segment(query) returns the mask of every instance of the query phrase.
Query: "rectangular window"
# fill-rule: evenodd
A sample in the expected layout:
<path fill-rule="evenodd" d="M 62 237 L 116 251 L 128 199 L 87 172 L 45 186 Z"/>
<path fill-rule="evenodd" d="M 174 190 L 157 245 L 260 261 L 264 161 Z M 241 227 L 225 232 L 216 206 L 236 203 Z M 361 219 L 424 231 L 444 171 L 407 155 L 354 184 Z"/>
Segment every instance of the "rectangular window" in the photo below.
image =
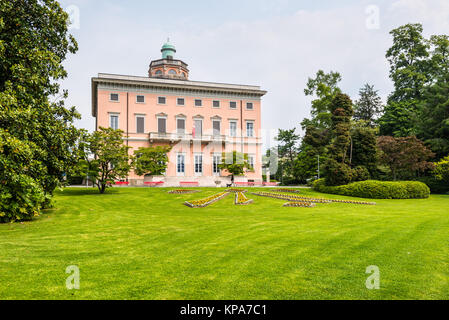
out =
<path fill-rule="evenodd" d="M 232 137 L 236 137 L 237 135 L 237 122 L 235 121 L 231 121 L 230 124 L 230 136 Z"/>
<path fill-rule="evenodd" d="M 145 96 L 141 95 L 137 95 L 136 100 L 137 103 L 145 103 Z"/>
<path fill-rule="evenodd" d="M 237 102 L 233 101 L 231 101 L 230 104 L 230 109 L 237 109 Z"/>
<path fill-rule="evenodd" d="M 110 128 L 111 128 L 115 130 L 119 129 L 119 116 L 117 115 L 110 115 Z"/>
<path fill-rule="evenodd" d="M 177 119 L 177 131 L 178 135 L 184 135 L 185 133 L 185 119 Z"/>
<path fill-rule="evenodd" d="M 194 123 L 194 130 L 193 135 L 195 138 L 198 137 L 202 137 L 202 120 L 195 120 Z"/>
<path fill-rule="evenodd" d="M 196 99 L 195 102 L 195 106 L 197 107 L 201 107 L 202 105 L 202 100 L 198 99 Z"/>
<path fill-rule="evenodd" d="M 158 104 L 160 104 L 165 105 L 166 103 L 166 97 L 158 97 Z"/>
<path fill-rule="evenodd" d="M 158 118 L 158 133 L 161 134 L 165 134 L 166 132 L 166 119 L 164 118 Z"/>
<path fill-rule="evenodd" d="M 213 101 L 213 108 L 220 108 L 220 101 Z"/>
<path fill-rule="evenodd" d="M 177 101 L 177 105 L 180 106 L 184 106 L 185 104 L 185 99 L 183 98 L 178 98 Z"/>
<path fill-rule="evenodd" d="M 145 133 L 145 117 L 143 116 L 136 116 L 136 133 Z"/>
<path fill-rule="evenodd" d="M 248 110 L 253 110 L 254 108 L 253 103 L 249 102 L 246 104 L 247 111 Z"/>
<path fill-rule="evenodd" d="M 217 120 L 213 120 L 213 135 L 216 136 L 220 136 L 221 134 L 221 122 Z"/>
<path fill-rule="evenodd" d="M 111 93 L 110 96 L 110 101 L 113 101 L 118 102 L 119 100 L 119 94 L 115 93 Z"/>
<path fill-rule="evenodd" d="M 177 157 L 177 173 L 178 175 L 182 175 L 185 174 L 185 155 L 183 154 L 178 154 Z"/>
<path fill-rule="evenodd" d="M 250 171 L 254 171 L 254 166 L 255 164 L 254 157 L 253 155 L 249 155 L 248 158 L 248 162 L 249 168 L 248 168 Z"/>
<path fill-rule="evenodd" d="M 254 137 L 254 123 L 252 122 L 247 122 L 246 126 L 247 136 L 248 137 Z"/>
<path fill-rule="evenodd" d="M 203 160 L 202 155 L 195 155 L 195 174 L 197 175 L 201 175 L 203 172 Z"/>
<path fill-rule="evenodd" d="M 221 173 L 221 169 L 219 167 L 221 163 L 221 156 L 219 155 L 214 155 L 213 158 L 213 174 L 215 175 L 219 175 Z"/>

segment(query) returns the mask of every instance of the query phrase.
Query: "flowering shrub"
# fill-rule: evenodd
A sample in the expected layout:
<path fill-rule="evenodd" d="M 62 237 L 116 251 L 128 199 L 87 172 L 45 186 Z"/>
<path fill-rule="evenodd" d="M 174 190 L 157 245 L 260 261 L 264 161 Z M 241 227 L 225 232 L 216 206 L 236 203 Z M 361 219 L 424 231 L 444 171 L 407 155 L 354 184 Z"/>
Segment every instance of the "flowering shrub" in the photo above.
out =
<path fill-rule="evenodd" d="M 196 190 L 189 190 L 183 189 L 180 189 L 176 190 L 172 190 L 167 193 L 172 194 L 190 194 L 197 193 L 200 191 Z"/>
<path fill-rule="evenodd" d="M 247 205 L 253 203 L 253 200 L 248 199 L 242 192 L 237 192 L 235 195 L 235 204 L 238 205 Z"/>
<path fill-rule="evenodd" d="M 307 207 L 305 208 L 315 207 L 316 205 L 315 203 L 305 202 L 289 202 L 284 204 L 284 207 Z"/>
<path fill-rule="evenodd" d="M 230 192 L 223 192 L 218 194 L 217 194 L 204 199 L 191 201 L 187 201 L 183 204 L 192 208 L 203 208 L 208 206 L 220 200 L 230 194 L 228 193 Z"/>

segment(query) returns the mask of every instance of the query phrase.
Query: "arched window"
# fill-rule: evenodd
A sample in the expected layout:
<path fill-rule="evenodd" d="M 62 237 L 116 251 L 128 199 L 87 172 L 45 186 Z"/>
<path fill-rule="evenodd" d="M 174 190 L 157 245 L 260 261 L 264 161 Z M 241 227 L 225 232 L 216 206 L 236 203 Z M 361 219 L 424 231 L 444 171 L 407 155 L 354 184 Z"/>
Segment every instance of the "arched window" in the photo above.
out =
<path fill-rule="evenodd" d="M 164 73 L 160 70 L 157 70 L 155 74 L 157 75 L 161 75 Z"/>
<path fill-rule="evenodd" d="M 171 75 L 177 75 L 177 72 L 175 70 L 171 69 L 172 70 L 169 70 L 168 74 Z"/>

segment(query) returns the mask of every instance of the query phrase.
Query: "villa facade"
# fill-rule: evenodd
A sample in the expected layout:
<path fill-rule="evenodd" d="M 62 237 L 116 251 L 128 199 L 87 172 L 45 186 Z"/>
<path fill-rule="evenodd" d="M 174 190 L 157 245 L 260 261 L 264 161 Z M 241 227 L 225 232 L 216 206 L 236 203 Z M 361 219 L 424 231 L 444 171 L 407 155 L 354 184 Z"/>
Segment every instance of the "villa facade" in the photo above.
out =
<path fill-rule="evenodd" d="M 174 46 L 168 43 L 162 47 L 162 58 L 151 62 L 147 77 L 106 74 L 102 73 L 92 79 L 92 114 L 96 119 L 96 130 L 101 127 L 110 127 L 123 130 L 125 143 L 130 147 L 131 154 L 140 147 L 167 145 L 172 146 L 167 170 L 164 177 L 139 177 L 131 171 L 128 181 L 133 185 L 141 185 L 152 179 L 160 179 L 167 186 L 178 186 L 183 182 L 197 182 L 201 186 L 212 186 L 218 181 L 229 184 L 229 174 L 217 168 L 222 160 L 222 153 L 236 151 L 248 154 L 248 161 L 253 168 L 245 173 L 245 177 L 237 177 L 235 181 L 262 183 L 262 175 L 261 98 L 267 93 L 256 86 L 190 81 L 188 65 L 184 62 L 174 58 L 176 51 Z"/>

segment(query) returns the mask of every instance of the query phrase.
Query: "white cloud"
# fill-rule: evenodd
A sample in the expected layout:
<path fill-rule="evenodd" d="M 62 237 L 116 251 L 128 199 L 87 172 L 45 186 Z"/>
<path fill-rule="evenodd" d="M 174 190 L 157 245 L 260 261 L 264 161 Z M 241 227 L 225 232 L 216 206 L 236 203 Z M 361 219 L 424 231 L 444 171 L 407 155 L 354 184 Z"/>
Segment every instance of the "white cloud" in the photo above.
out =
<path fill-rule="evenodd" d="M 205 28 L 200 24 L 189 22 L 169 33 L 178 50 L 178 56 L 189 64 L 192 80 L 211 81 L 260 85 L 269 92 L 263 102 L 263 126 L 268 129 L 297 127 L 302 119 L 309 116 L 310 99 L 306 98 L 303 92 L 308 77 L 313 76 L 318 69 L 340 71 L 343 76 L 342 89 L 356 99 L 358 90 L 366 82 L 373 83 L 385 98 L 391 89 L 385 52 L 392 43 L 388 32 L 399 24 L 422 20 L 440 33 L 449 33 L 447 18 L 449 6 L 445 1 L 398 0 L 380 13 L 381 21 L 379 30 L 367 30 L 365 7 L 360 5 L 324 10 L 302 10 L 286 15 L 255 21 L 226 21 L 215 27 Z M 82 29 L 79 36 L 80 52 L 68 60 L 67 65 L 70 77 L 64 84 L 70 91 L 70 103 L 79 106 L 84 118 L 80 125 L 92 129 L 94 122 L 90 115 L 90 78 L 100 72 L 146 75 L 150 59 L 160 58 L 160 47 L 168 34 L 163 25 L 156 28 L 146 21 L 137 21 L 123 8 L 105 8 L 105 12 L 93 15 L 91 19 L 82 20 Z"/>

